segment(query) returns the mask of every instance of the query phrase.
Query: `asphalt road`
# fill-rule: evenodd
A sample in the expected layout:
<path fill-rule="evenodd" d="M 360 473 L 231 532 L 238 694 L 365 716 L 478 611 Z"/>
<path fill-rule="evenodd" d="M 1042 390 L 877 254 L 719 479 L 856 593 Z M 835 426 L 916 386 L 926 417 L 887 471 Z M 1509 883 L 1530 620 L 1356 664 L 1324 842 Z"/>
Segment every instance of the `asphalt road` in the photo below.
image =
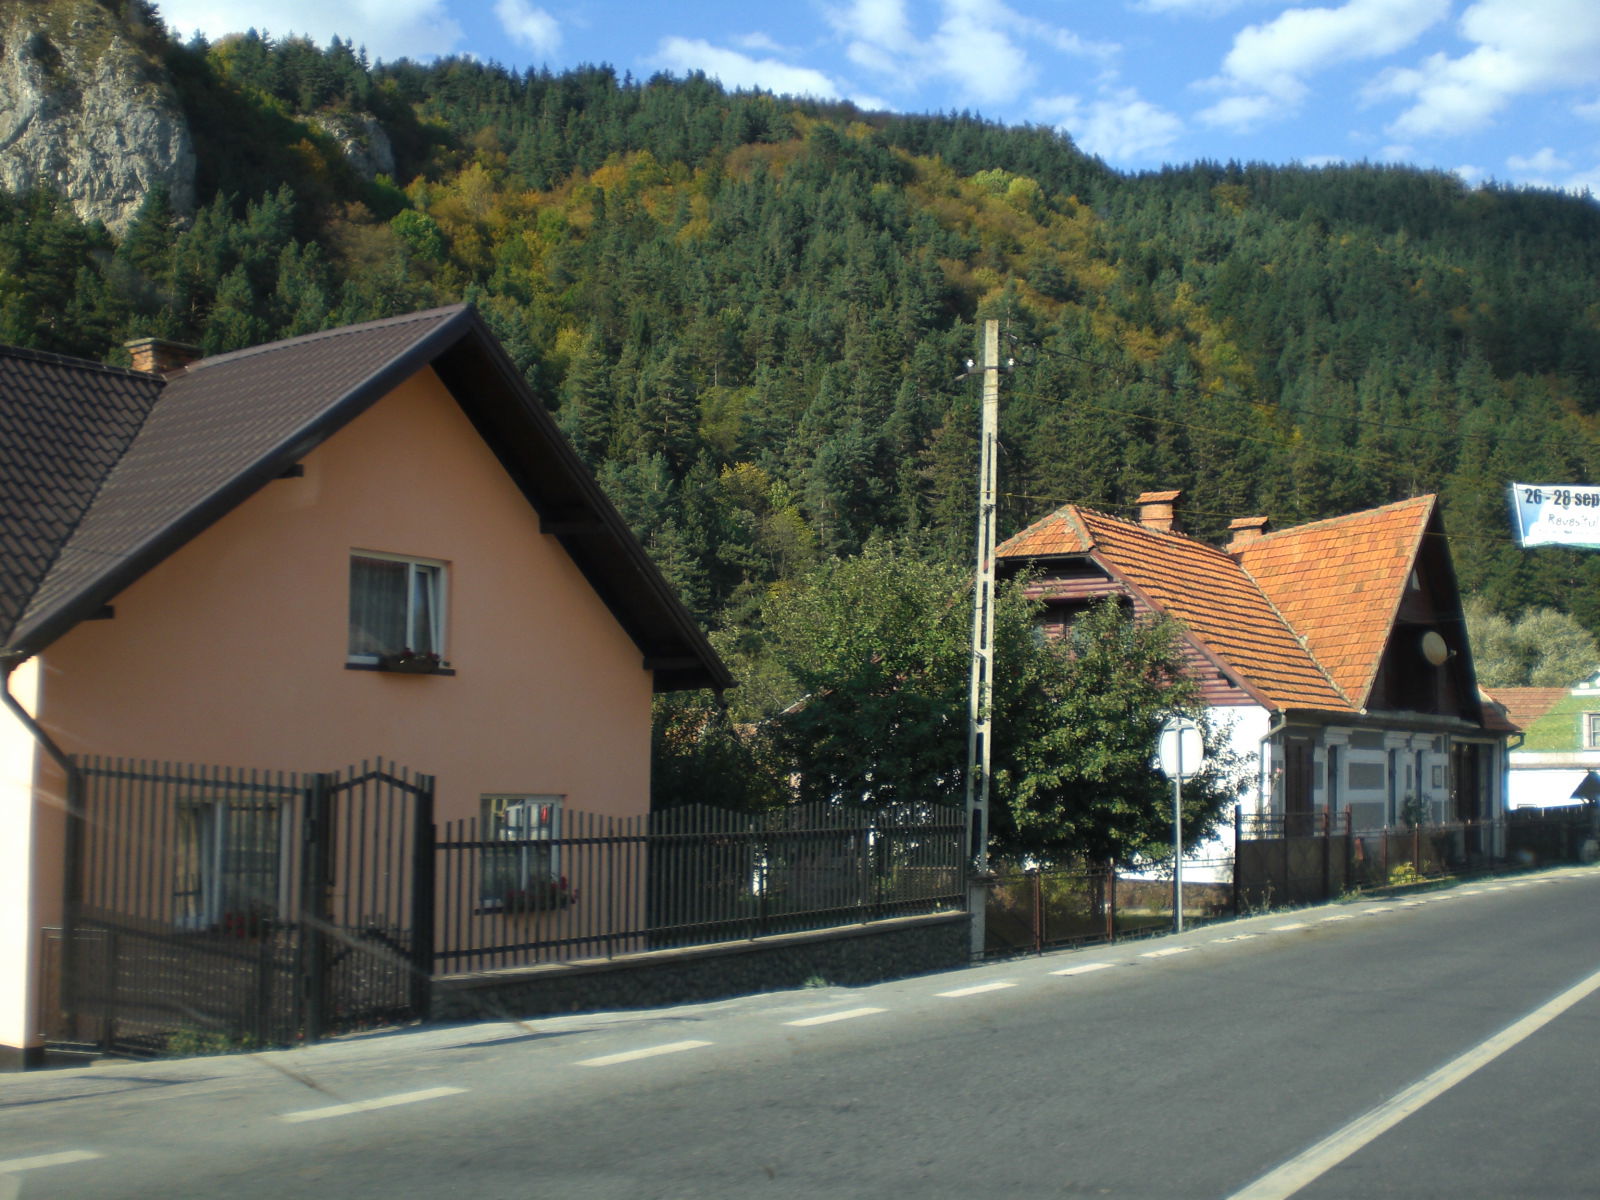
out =
<path fill-rule="evenodd" d="M 1600 1197 L 1595 1098 L 1600 1064 L 1600 869 L 1573 869 L 1210 926 L 1180 936 L 1063 953 L 862 988 L 819 988 L 667 1010 L 411 1030 L 278 1053 L 98 1067 L 0 1078 L 0 1198 L 278 1196 L 523 1198 L 916 1197 L 1363 1197 Z"/>

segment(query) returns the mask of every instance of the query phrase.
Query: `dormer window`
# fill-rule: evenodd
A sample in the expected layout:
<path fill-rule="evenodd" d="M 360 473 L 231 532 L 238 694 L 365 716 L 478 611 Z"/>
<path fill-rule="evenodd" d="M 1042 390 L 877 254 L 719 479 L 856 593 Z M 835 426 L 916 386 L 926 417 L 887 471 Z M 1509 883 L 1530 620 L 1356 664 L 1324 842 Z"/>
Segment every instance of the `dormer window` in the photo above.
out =
<path fill-rule="evenodd" d="M 347 661 L 352 664 L 378 666 L 400 658 L 441 663 L 444 655 L 445 563 L 371 551 L 352 552 L 350 563 L 350 598 Z"/>

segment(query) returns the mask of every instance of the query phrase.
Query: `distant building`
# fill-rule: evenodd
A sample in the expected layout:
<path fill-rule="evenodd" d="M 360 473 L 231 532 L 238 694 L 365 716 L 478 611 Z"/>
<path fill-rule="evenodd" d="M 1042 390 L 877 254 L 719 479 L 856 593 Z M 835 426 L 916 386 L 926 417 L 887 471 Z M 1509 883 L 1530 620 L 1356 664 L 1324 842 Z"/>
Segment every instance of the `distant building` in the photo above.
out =
<path fill-rule="evenodd" d="M 1512 809 L 1563 807 L 1600 798 L 1600 669 L 1574 688 L 1495 688 L 1493 698 L 1506 708 L 1509 719 L 1523 731 L 1520 741 L 1513 743 L 1509 755 L 1508 802 Z"/>

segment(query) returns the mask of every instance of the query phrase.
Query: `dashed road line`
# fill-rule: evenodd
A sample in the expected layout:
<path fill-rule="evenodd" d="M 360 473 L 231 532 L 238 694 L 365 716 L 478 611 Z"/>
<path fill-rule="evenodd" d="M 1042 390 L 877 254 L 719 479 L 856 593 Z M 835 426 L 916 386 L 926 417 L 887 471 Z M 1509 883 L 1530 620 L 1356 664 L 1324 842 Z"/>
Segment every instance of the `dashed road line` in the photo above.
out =
<path fill-rule="evenodd" d="M 1321 923 L 1329 923 L 1349 920 L 1354 919 L 1354 914 L 1344 913 L 1334 914 L 1321 918 Z"/>
<path fill-rule="evenodd" d="M 1250 933 L 1242 933 L 1230 936 L 1211 939 L 1213 944 L 1223 944 L 1256 939 L 1261 935 Z"/>
<path fill-rule="evenodd" d="M 941 998 L 959 998 L 1016 987 L 1016 983 L 1005 981 L 998 981 L 939 993 L 936 995 Z"/>
<path fill-rule="evenodd" d="M 1271 932 L 1282 932 L 1302 929 L 1310 927 L 1308 922 L 1295 922 L 1271 927 Z"/>
<path fill-rule="evenodd" d="M 888 1010 L 877 1007 L 861 1007 L 785 1022 L 787 1026 L 802 1027 L 815 1026 L 882 1013 Z"/>
<path fill-rule="evenodd" d="M 337 1117 L 363 1112 L 426 1101 L 466 1092 L 465 1088 L 445 1086 L 363 1100 L 282 1114 L 280 1119 L 289 1123 L 298 1123 Z"/>
<path fill-rule="evenodd" d="M 0 1161 L 0 1176 L 19 1172 L 92 1160 L 104 1157 L 102 1153 L 86 1150 L 72 1150 Z"/>
<path fill-rule="evenodd" d="M 686 1040 L 578 1061 L 575 1065 L 585 1067 L 605 1067 L 648 1058 L 682 1052 L 712 1045 L 710 1041 L 696 1040 Z"/>
<path fill-rule="evenodd" d="M 1054 976 L 1076 976 L 1110 968 L 1116 964 L 1108 962 L 1096 961 L 1050 972 Z"/>
<path fill-rule="evenodd" d="M 1142 953 L 1139 957 L 1148 958 L 1161 958 L 1186 953 L 1194 949 L 1191 945 L 1181 947 L 1173 947 Z"/>

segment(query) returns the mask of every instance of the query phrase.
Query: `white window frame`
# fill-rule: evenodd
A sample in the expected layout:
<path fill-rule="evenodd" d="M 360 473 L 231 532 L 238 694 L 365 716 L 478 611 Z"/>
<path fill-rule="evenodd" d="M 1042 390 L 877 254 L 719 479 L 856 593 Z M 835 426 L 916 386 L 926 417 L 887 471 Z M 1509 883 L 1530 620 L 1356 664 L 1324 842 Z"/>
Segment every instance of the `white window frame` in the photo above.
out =
<path fill-rule="evenodd" d="M 351 610 L 347 627 L 347 663 L 377 666 L 384 653 L 394 653 L 419 647 L 420 640 L 417 636 L 420 617 L 415 603 L 419 588 L 429 588 L 429 651 L 442 661 L 446 658 L 445 635 L 448 603 L 447 564 L 440 560 L 362 549 L 352 549 L 349 556 L 352 577 L 355 560 L 365 559 L 406 564 L 406 581 L 405 642 L 382 652 L 359 652 L 353 648 L 354 632 L 354 580 L 349 583 Z"/>
<path fill-rule="evenodd" d="M 483 816 L 482 840 L 513 843 L 503 850 L 497 847 L 490 851 L 484 862 L 480 884 L 480 900 L 484 908 L 499 908 L 506 889 L 512 887 L 527 889 L 537 883 L 554 883 L 561 878 L 560 845 L 540 845 L 555 842 L 561 837 L 561 814 L 566 796 L 560 794 L 494 793 L 481 796 Z"/>
<path fill-rule="evenodd" d="M 179 820 L 178 876 L 174 880 L 174 924 L 181 929 L 207 930 L 219 927 L 230 913 L 243 918 L 284 911 L 288 885 L 288 842 L 291 826 L 282 805 L 257 797 L 239 796 L 192 801 L 182 805 Z M 242 854 L 271 854 L 270 894 L 245 895 L 244 883 L 264 874 L 259 870 L 241 870 Z M 268 820 L 276 827 L 247 836 L 242 847 L 235 842 L 241 820 Z"/>
<path fill-rule="evenodd" d="M 1600 712 L 1586 711 L 1583 715 L 1584 724 L 1583 739 L 1583 749 L 1595 749 L 1600 748 Z"/>

